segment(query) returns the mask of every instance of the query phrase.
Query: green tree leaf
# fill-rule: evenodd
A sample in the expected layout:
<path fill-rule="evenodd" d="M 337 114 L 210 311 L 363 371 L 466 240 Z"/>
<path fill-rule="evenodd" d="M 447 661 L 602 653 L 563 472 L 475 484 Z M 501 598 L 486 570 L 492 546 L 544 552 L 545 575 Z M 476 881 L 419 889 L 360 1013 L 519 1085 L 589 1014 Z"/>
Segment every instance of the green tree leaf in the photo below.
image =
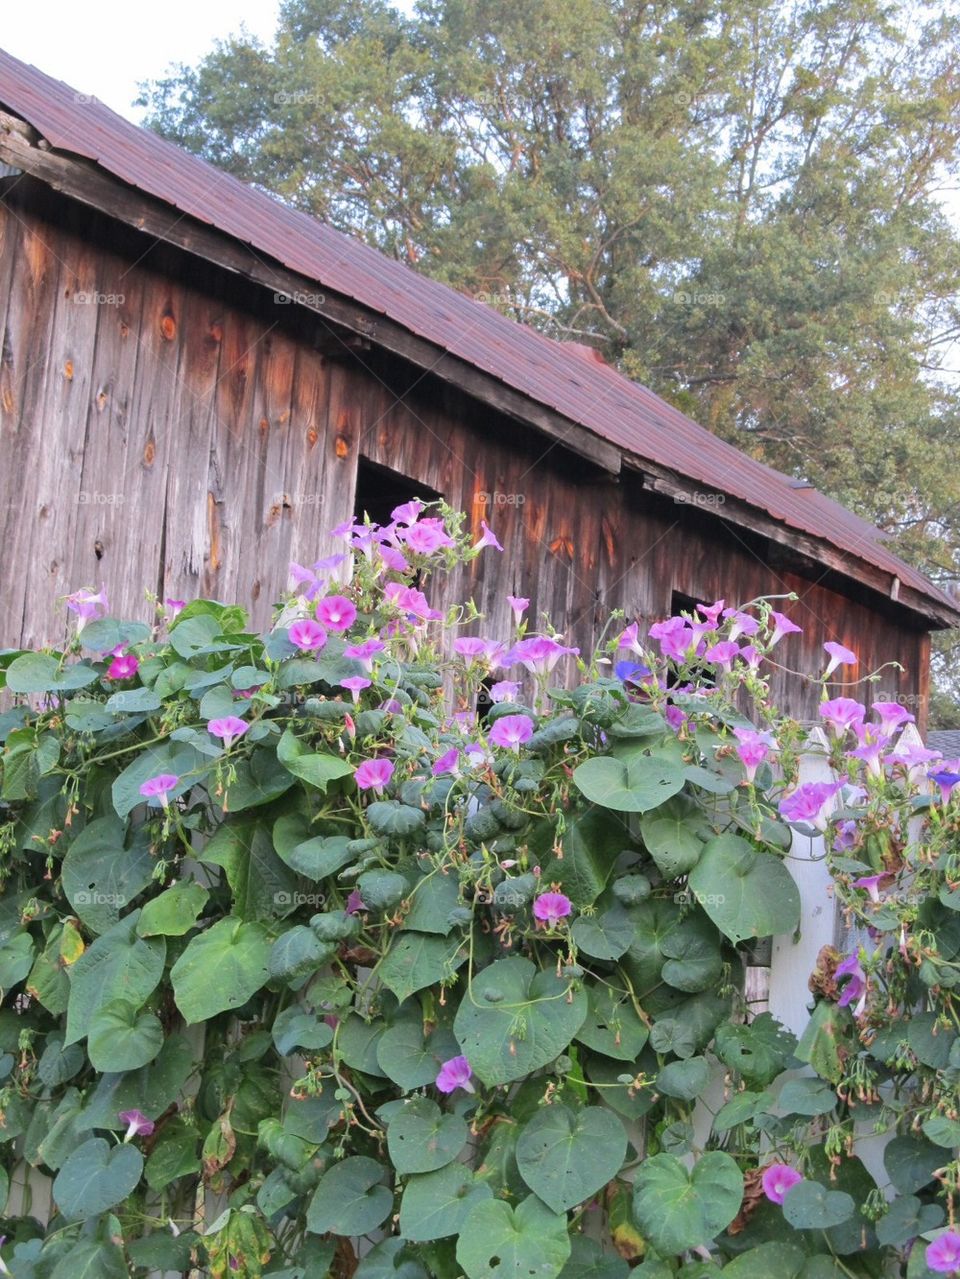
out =
<path fill-rule="evenodd" d="M 817 1181 L 805 1180 L 791 1187 L 784 1198 L 783 1209 L 784 1218 L 797 1229 L 822 1230 L 841 1225 L 851 1217 L 855 1210 L 855 1204 L 850 1195 L 841 1191 L 829 1190 Z"/>
<path fill-rule="evenodd" d="M 81 1145 L 70 1155 L 58 1173 L 53 1185 L 53 1197 L 64 1216 L 74 1221 L 97 1216 L 122 1202 L 137 1187 L 144 1165 L 143 1154 L 132 1145 L 111 1146 L 103 1138 L 92 1138 Z"/>
<path fill-rule="evenodd" d="M 396 1171 L 402 1175 L 413 1173 L 427 1173 L 443 1167 L 457 1158 L 466 1143 L 468 1131 L 465 1121 L 458 1115 L 442 1112 L 434 1101 L 421 1097 L 416 1097 L 406 1101 L 390 1120 L 387 1131 L 388 1153 Z"/>
<path fill-rule="evenodd" d="M 173 885 L 156 897 L 146 902 L 141 911 L 137 926 L 138 935 L 145 937 L 154 935 L 173 936 L 184 936 L 195 924 L 209 897 L 209 891 L 194 880 Z"/>
<path fill-rule="evenodd" d="M 492 1191 L 487 1183 L 476 1179 L 470 1169 L 456 1161 L 430 1173 L 411 1175 L 406 1184 L 401 1202 L 399 1222 L 399 1234 L 410 1242 L 425 1242 L 460 1234 L 466 1217 L 477 1203 L 492 1198 Z"/>
<path fill-rule="evenodd" d="M 397 997 L 401 1002 L 415 992 L 451 977 L 467 958 L 467 951 L 463 937 L 458 934 L 451 938 L 428 934 L 403 931 L 395 934 L 387 952 L 377 969 L 379 978 Z"/>
<path fill-rule="evenodd" d="M 151 883 L 156 861 L 150 849 L 151 835 L 144 826 L 134 830 L 127 842 L 123 821 L 111 816 L 93 820 L 69 845 L 61 869 L 63 891 L 76 915 L 94 932 L 103 933 L 117 923 L 120 915 L 140 892 Z"/>
<path fill-rule="evenodd" d="M 162 938 L 141 939 L 136 933 L 139 911 L 126 916 L 94 942 L 69 969 L 70 987 L 65 1046 L 77 1042 L 86 1036 L 94 1013 L 100 1008 L 116 999 L 123 999 L 138 1009 L 161 981 L 167 949 Z"/>
<path fill-rule="evenodd" d="M 159 1053 L 164 1039 L 162 1026 L 155 1015 L 146 1011 L 139 1011 L 133 1004 L 121 999 L 102 1005 L 93 1013 L 88 1026 L 87 1049 L 90 1062 L 97 1071 L 119 1073 L 138 1069 L 153 1060 Z"/>
<path fill-rule="evenodd" d="M 389 1214 L 393 1205 L 393 1193 L 383 1182 L 386 1171 L 382 1165 L 364 1156 L 350 1156 L 328 1169 L 319 1182 L 308 1207 L 306 1219 L 307 1229 L 316 1234 L 333 1233 L 344 1236 L 364 1235 L 377 1228 Z"/>

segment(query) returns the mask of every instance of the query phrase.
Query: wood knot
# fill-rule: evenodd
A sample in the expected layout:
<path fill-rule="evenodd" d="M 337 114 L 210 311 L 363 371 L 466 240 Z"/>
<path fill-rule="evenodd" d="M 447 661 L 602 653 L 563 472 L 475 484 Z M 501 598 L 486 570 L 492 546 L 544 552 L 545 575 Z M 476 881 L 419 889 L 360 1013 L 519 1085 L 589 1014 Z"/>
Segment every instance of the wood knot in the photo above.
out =
<path fill-rule="evenodd" d="M 306 436 L 307 442 L 309 447 L 312 448 L 317 444 L 319 436 L 317 430 L 314 426 L 310 426 L 307 431 Z"/>
<path fill-rule="evenodd" d="M 94 553 L 97 560 L 99 561 L 103 558 L 104 550 L 103 544 L 99 539 L 94 541 Z"/>
<path fill-rule="evenodd" d="M 335 441 L 335 453 L 338 458 L 342 459 L 348 456 L 350 446 L 349 441 L 342 435 L 337 435 Z"/>
<path fill-rule="evenodd" d="M 163 338 L 168 341 L 172 341 L 176 335 L 176 322 L 173 316 L 170 312 L 165 312 L 161 318 L 160 325 L 160 331 Z"/>
<path fill-rule="evenodd" d="M 145 466 L 152 466 L 155 460 L 156 448 L 155 442 L 152 437 L 147 440 L 145 445 L 143 457 Z"/>
<path fill-rule="evenodd" d="M 262 434 L 266 434 L 269 429 L 269 421 L 266 417 L 262 417 L 259 422 L 259 429 Z"/>
<path fill-rule="evenodd" d="M 68 359 L 65 363 L 64 368 L 64 375 L 67 381 L 73 381 L 74 371 L 73 361 Z"/>

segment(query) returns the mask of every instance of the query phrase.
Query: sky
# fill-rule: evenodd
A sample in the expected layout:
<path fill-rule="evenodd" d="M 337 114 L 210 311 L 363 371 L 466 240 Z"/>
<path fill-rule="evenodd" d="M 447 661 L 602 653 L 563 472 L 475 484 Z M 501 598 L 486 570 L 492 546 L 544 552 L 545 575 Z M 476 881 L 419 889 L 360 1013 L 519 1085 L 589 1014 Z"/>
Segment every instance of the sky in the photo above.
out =
<path fill-rule="evenodd" d="M 273 34 L 281 0 L 165 0 L 157 7 L 118 0 L 44 0 L 36 6 L 0 0 L 0 48 L 65 82 L 80 93 L 93 95 L 117 112 L 138 123 L 143 112 L 132 106 L 140 80 L 160 78 L 174 63 L 194 64 L 218 39 L 239 31 L 241 27 L 267 41 Z"/>

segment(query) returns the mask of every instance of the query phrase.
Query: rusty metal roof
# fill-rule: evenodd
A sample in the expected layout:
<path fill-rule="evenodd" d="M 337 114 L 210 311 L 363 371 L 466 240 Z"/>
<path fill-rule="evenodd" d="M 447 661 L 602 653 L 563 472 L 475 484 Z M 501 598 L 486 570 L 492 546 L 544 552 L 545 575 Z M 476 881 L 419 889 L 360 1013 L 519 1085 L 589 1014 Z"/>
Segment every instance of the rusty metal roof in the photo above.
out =
<path fill-rule="evenodd" d="M 87 158 L 120 180 L 245 244 L 290 269 L 388 319 L 618 447 L 628 461 L 654 463 L 695 484 L 739 500 L 788 527 L 827 544 L 850 559 L 848 575 L 856 579 L 858 561 L 876 567 L 937 606 L 958 615 L 958 604 L 882 545 L 883 533 L 824 495 L 764 465 L 712 434 L 643 386 L 619 374 L 588 348 L 556 341 L 310 217 L 245 184 L 147 130 L 130 123 L 103 105 L 0 50 L 0 104 L 32 125 L 54 149 Z"/>

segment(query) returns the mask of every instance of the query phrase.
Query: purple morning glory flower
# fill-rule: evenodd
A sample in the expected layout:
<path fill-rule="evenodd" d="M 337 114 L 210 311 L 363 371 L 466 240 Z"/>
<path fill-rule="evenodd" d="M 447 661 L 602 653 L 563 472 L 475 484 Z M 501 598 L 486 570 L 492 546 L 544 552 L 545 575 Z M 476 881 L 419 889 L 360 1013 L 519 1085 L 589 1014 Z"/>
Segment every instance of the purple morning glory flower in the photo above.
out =
<path fill-rule="evenodd" d="M 456 777 L 458 773 L 458 765 L 460 754 L 458 747 L 453 747 L 438 758 L 432 765 L 432 775 L 438 777 L 449 773 Z"/>
<path fill-rule="evenodd" d="M 169 611 L 171 621 L 186 607 L 186 601 L 168 598 L 164 602 L 166 607 Z"/>
<path fill-rule="evenodd" d="M 153 1133 L 155 1126 L 154 1122 L 150 1120 L 139 1110 L 133 1109 L 119 1112 L 118 1118 L 128 1126 L 124 1139 L 125 1144 L 130 1141 L 136 1136 L 141 1135 L 148 1136 Z"/>
<path fill-rule="evenodd" d="M 889 743 L 889 738 L 881 733 L 879 726 L 871 724 L 857 724 L 853 726 L 859 742 L 859 746 L 850 751 L 850 755 L 862 759 L 867 765 L 868 772 L 875 776 L 880 776 L 882 772 L 881 761 L 883 751 Z"/>
<path fill-rule="evenodd" d="M 740 654 L 740 647 L 733 641 L 728 640 L 719 642 L 708 648 L 704 654 L 704 660 L 717 665 L 727 672 L 731 670 L 733 660 Z"/>
<path fill-rule="evenodd" d="M 504 548 L 503 547 L 485 521 L 481 520 L 482 535 L 479 540 L 475 543 L 473 549 L 478 550 L 489 547 L 502 552 Z"/>
<path fill-rule="evenodd" d="M 490 699 L 494 703 L 507 702 L 515 700 L 520 690 L 520 683 L 508 680 L 503 680 L 492 685 L 489 690 Z"/>
<path fill-rule="evenodd" d="M 417 499 L 412 500 L 393 509 L 391 513 L 391 519 L 398 524 L 412 525 L 417 522 L 420 513 L 424 508 L 424 503 Z"/>
<path fill-rule="evenodd" d="M 915 717 L 902 705 L 896 702 L 874 702 L 871 708 L 872 712 L 881 718 L 879 728 L 882 735 L 892 736 L 897 729 L 905 724 L 914 722 Z"/>
<path fill-rule="evenodd" d="M 713 628 L 718 627 L 720 617 L 723 612 L 726 601 L 722 599 L 717 601 L 712 605 L 708 606 L 702 603 L 697 604 L 697 611 L 702 614 L 708 624 Z"/>
<path fill-rule="evenodd" d="M 367 910 L 368 908 L 361 895 L 357 889 L 352 889 L 348 896 L 344 912 L 348 915 L 354 915 Z"/>
<path fill-rule="evenodd" d="M 77 634 L 82 631 L 87 622 L 105 615 L 108 605 L 104 585 L 100 592 L 96 594 L 86 589 L 81 589 L 65 597 L 65 601 L 68 609 L 76 614 L 78 618 Z"/>
<path fill-rule="evenodd" d="M 376 637 L 371 637 L 360 643 L 346 646 L 343 654 L 360 662 L 368 672 L 372 670 L 373 660 L 377 655 L 385 651 L 386 646 L 382 640 Z"/>
<path fill-rule="evenodd" d="M 249 726 L 246 722 L 236 716 L 229 716 L 210 720 L 207 725 L 208 730 L 213 736 L 221 738 L 224 744 L 224 748 L 229 751 L 235 739 L 246 732 Z"/>
<path fill-rule="evenodd" d="M 472 1093 L 475 1089 L 471 1083 L 472 1070 L 468 1060 L 465 1056 L 459 1056 L 443 1062 L 435 1080 L 437 1088 L 442 1092 L 448 1094 L 460 1088 Z"/>
<path fill-rule="evenodd" d="M 960 1268 L 960 1234 L 952 1230 L 947 1230 L 925 1247 L 925 1261 L 928 1268 L 938 1273 L 953 1274 Z"/>
<path fill-rule="evenodd" d="M 354 704 L 357 704 L 359 700 L 359 695 L 362 690 L 371 686 L 371 680 L 362 676 L 350 676 L 340 681 L 340 686 L 351 692 Z"/>
<path fill-rule="evenodd" d="M 106 673 L 106 678 L 120 680 L 130 678 L 136 674 L 139 668 L 139 662 L 134 654 L 123 654 L 114 657 Z"/>
<path fill-rule="evenodd" d="M 753 783 L 758 767 L 768 758 L 772 745 L 769 734 L 746 728 L 735 727 L 733 731 L 738 743 L 735 749 L 737 754 L 745 768 L 748 782 Z"/>
<path fill-rule="evenodd" d="M 730 620 L 732 624 L 728 639 L 734 642 L 741 634 L 749 637 L 755 635 L 759 628 L 759 622 L 755 617 L 740 610 L 731 608 L 723 611 L 723 618 Z"/>
<path fill-rule="evenodd" d="M 792 794 L 781 799 L 779 806 L 779 813 L 789 823 L 801 822 L 808 823 L 822 831 L 826 828 L 826 811 L 831 801 L 840 789 L 840 783 L 803 783 Z"/>
<path fill-rule="evenodd" d="M 786 635 L 794 633 L 802 633 L 802 628 L 796 624 L 784 614 L 771 610 L 770 619 L 775 624 L 769 642 L 771 648 L 775 645 Z"/>
<path fill-rule="evenodd" d="M 515 623 L 519 627 L 523 614 L 529 606 L 530 600 L 527 598 L 508 595 L 506 598 L 514 615 Z"/>
<path fill-rule="evenodd" d="M 835 737 L 840 737 L 850 728 L 863 722 L 866 714 L 866 707 L 850 698 L 840 697 L 821 703 L 819 710 L 819 714 L 830 726 Z"/>
<path fill-rule="evenodd" d="M 534 729 L 533 721 L 527 715 L 508 715 L 497 719 L 490 729 L 489 734 L 490 741 L 496 745 L 519 753 L 520 746 L 532 737 Z"/>
<path fill-rule="evenodd" d="M 552 671 L 562 656 L 579 654 L 579 648 L 564 646 L 551 637 L 539 636 L 532 636 L 518 642 L 506 655 L 503 660 L 503 666 L 509 666 L 519 662 L 535 675 L 543 675 Z"/>
<path fill-rule="evenodd" d="M 945 805 L 949 802 L 952 790 L 960 783 L 960 773 L 944 769 L 927 774 L 940 788 L 941 801 Z"/>
<path fill-rule="evenodd" d="M 853 887 L 866 889 L 870 898 L 873 903 L 879 903 L 880 899 L 879 893 L 877 885 L 882 878 L 884 878 L 884 873 L 870 876 L 862 876 L 853 881 Z"/>
<path fill-rule="evenodd" d="M 179 776 L 171 774 L 163 774 L 152 777 L 139 786 L 139 794 L 145 798 L 157 798 L 165 809 L 168 805 L 169 792 L 174 789 L 179 781 Z"/>
<path fill-rule="evenodd" d="M 695 643 L 695 634 L 685 618 L 677 616 L 654 624 L 648 629 L 648 635 L 658 641 L 662 655 L 681 663 L 685 661 Z"/>
<path fill-rule="evenodd" d="M 830 659 L 822 677 L 825 681 L 839 665 L 844 665 L 854 666 L 858 664 L 858 657 L 853 651 L 841 644 L 829 640 L 823 646 Z"/>
<path fill-rule="evenodd" d="M 552 928 L 556 927 L 559 920 L 570 915 L 572 910 L 572 904 L 570 900 L 565 894 L 556 892 L 549 892 L 539 895 L 533 902 L 533 914 L 537 923 Z"/>
<path fill-rule="evenodd" d="M 450 547 L 456 545 L 445 530 L 442 519 L 433 517 L 420 520 L 403 531 L 402 538 L 412 552 L 430 555 L 442 547 Z"/>
<path fill-rule="evenodd" d="M 854 1011 L 854 1016 L 859 1017 L 863 1012 L 866 1002 L 866 975 L 860 963 L 857 952 L 853 952 L 837 965 L 834 978 L 849 977 L 838 1000 L 838 1005 L 844 1008 L 854 1001 L 858 1001 Z"/>
<path fill-rule="evenodd" d="M 775 1204 L 782 1205 L 786 1195 L 791 1188 L 804 1180 L 801 1174 L 793 1168 L 787 1165 L 777 1163 L 772 1165 L 765 1170 L 761 1179 L 762 1188 L 767 1198 Z"/>
<path fill-rule="evenodd" d="M 394 764 L 389 759 L 381 758 L 374 758 L 362 762 L 356 769 L 354 775 L 355 781 L 358 787 L 363 790 L 370 789 L 379 795 L 389 782 L 394 772 Z"/>
<path fill-rule="evenodd" d="M 621 660 L 616 663 L 614 669 L 617 678 L 625 683 L 640 683 L 651 676 L 651 671 L 646 665 L 628 660 Z"/>

